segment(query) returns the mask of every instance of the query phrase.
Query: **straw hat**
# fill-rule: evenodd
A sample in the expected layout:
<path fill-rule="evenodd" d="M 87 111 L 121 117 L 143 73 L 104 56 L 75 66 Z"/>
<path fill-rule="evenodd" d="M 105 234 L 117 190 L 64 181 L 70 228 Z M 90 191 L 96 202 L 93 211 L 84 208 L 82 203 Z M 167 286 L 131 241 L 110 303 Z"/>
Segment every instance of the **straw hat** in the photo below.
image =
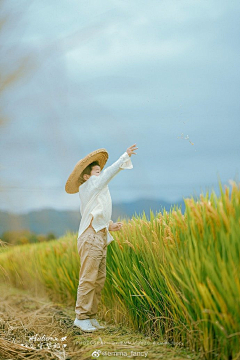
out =
<path fill-rule="evenodd" d="M 65 191 L 70 194 L 73 194 L 78 192 L 79 190 L 79 186 L 83 184 L 84 182 L 82 175 L 83 170 L 90 164 L 95 161 L 98 161 L 102 170 L 106 163 L 108 159 L 108 153 L 106 149 L 102 148 L 89 153 L 85 158 L 79 160 L 77 164 L 76 164 L 65 185 Z"/>

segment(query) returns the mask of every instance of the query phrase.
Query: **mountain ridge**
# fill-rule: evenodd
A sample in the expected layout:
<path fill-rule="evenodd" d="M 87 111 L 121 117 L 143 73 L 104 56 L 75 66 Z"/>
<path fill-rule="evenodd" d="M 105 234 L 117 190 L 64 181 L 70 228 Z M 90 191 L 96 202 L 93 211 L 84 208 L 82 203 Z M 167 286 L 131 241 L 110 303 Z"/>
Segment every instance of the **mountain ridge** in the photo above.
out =
<path fill-rule="evenodd" d="M 77 232 L 78 230 L 81 218 L 80 210 L 62 210 L 51 208 L 44 208 L 37 210 L 31 210 L 26 213 L 22 213 L 18 214 L 0 210 L 0 236 L 6 231 L 20 230 L 27 229 L 37 234 L 43 234 L 45 235 L 52 231 L 57 237 L 64 235 L 68 231 Z M 172 203 L 163 200 L 145 199 L 144 198 L 129 202 L 113 203 L 112 206 L 112 215 L 111 219 L 115 222 L 119 219 L 130 218 L 134 216 L 141 216 L 144 211 L 146 216 L 149 220 L 150 214 L 150 208 L 155 213 L 164 211 L 164 207 L 168 213 L 174 205 L 181 209 L 182 214 L 185 210 L 185 204 L 183 199 L 176 202 Z"/>

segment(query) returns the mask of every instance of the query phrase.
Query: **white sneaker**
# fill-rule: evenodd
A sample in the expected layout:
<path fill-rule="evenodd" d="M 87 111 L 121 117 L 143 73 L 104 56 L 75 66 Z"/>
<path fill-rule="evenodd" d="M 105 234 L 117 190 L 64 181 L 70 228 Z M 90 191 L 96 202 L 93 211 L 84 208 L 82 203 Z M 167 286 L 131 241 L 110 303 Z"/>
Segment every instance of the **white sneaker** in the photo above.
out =
<path fill-rule="evenodd" d="M 106 326 L 101 326 L 97 320 L 93 318 L 91 319 L 90 320 L 93 326 L 99 329 L 104 329 L 105 327 Z"/>
<path fill-rule="evenodd" d="M 78 327 L 82 330 L 86 332 L 92 332 L 98 330 L 97 328 L 93 326 L 90 320 L 91 319 L 86 319 L 80 320 L 76 318 L 74 322 L 74 325 Z"/>

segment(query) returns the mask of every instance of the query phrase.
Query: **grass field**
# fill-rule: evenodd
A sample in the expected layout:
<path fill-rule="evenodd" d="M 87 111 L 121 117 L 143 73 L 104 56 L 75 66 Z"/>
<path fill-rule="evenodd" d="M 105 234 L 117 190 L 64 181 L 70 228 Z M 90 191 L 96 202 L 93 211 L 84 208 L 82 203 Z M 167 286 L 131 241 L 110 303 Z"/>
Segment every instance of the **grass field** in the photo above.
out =
<path fill-rule="evenodd" d="M 102 303 L 99 315 L 103 320 L 115 324 L 122 323 L 141 332 L 144 336 L 148 336 L 187 348 L 204 359 L 236 360 L 240 358 L 240 186 L 232 181 L 231 196 L 229 187 L 219 184 L 221 194 L 218 198 L 214 192 L 200 195 L 198 201 L 191 198 L 185 200 L 186 209 L 184 215 L 176 206 L 169 212 L 152 214 L 148 222 L 144 213 L 140 216 L 135 216 L 130 220 L 122 220 L 124 225 L 121 231 L 112 233 L 116 240 L 108 246 L 107 263 L 107 277 L 102 296 Z M 63 237 L 46 243 L 17 246 L 0 253 L 1 282 L 22 289 L 32 289 L 37 293 L 44 290 L 52 301 L 74 307 L 75 305 L 80 263 L 77 251 L 77 233 L 67 233 Z"/>

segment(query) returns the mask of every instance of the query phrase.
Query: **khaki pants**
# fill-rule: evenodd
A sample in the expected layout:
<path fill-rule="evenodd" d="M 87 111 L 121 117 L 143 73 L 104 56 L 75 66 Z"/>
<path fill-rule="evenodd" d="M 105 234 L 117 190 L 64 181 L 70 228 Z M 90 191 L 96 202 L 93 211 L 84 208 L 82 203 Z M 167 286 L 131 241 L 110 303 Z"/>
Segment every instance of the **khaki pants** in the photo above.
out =
<path fill-rule="evenodd" d="M 106 267 L 107 245 L 107 233 L 105 228 L 96 233 L 94 229 L 90 227 L 85 230 L 80 236 L 77 241 L 77 246 L 81 265 L 79 275 L 79 283 L 77 293 L 77 298 L 75 310 L 76 316 L 79 320 L 91 318 L 95 318 L 98 309 L 98 305 L 101 298 L 101 290 L 103 289 L 106 277 Z"/>

